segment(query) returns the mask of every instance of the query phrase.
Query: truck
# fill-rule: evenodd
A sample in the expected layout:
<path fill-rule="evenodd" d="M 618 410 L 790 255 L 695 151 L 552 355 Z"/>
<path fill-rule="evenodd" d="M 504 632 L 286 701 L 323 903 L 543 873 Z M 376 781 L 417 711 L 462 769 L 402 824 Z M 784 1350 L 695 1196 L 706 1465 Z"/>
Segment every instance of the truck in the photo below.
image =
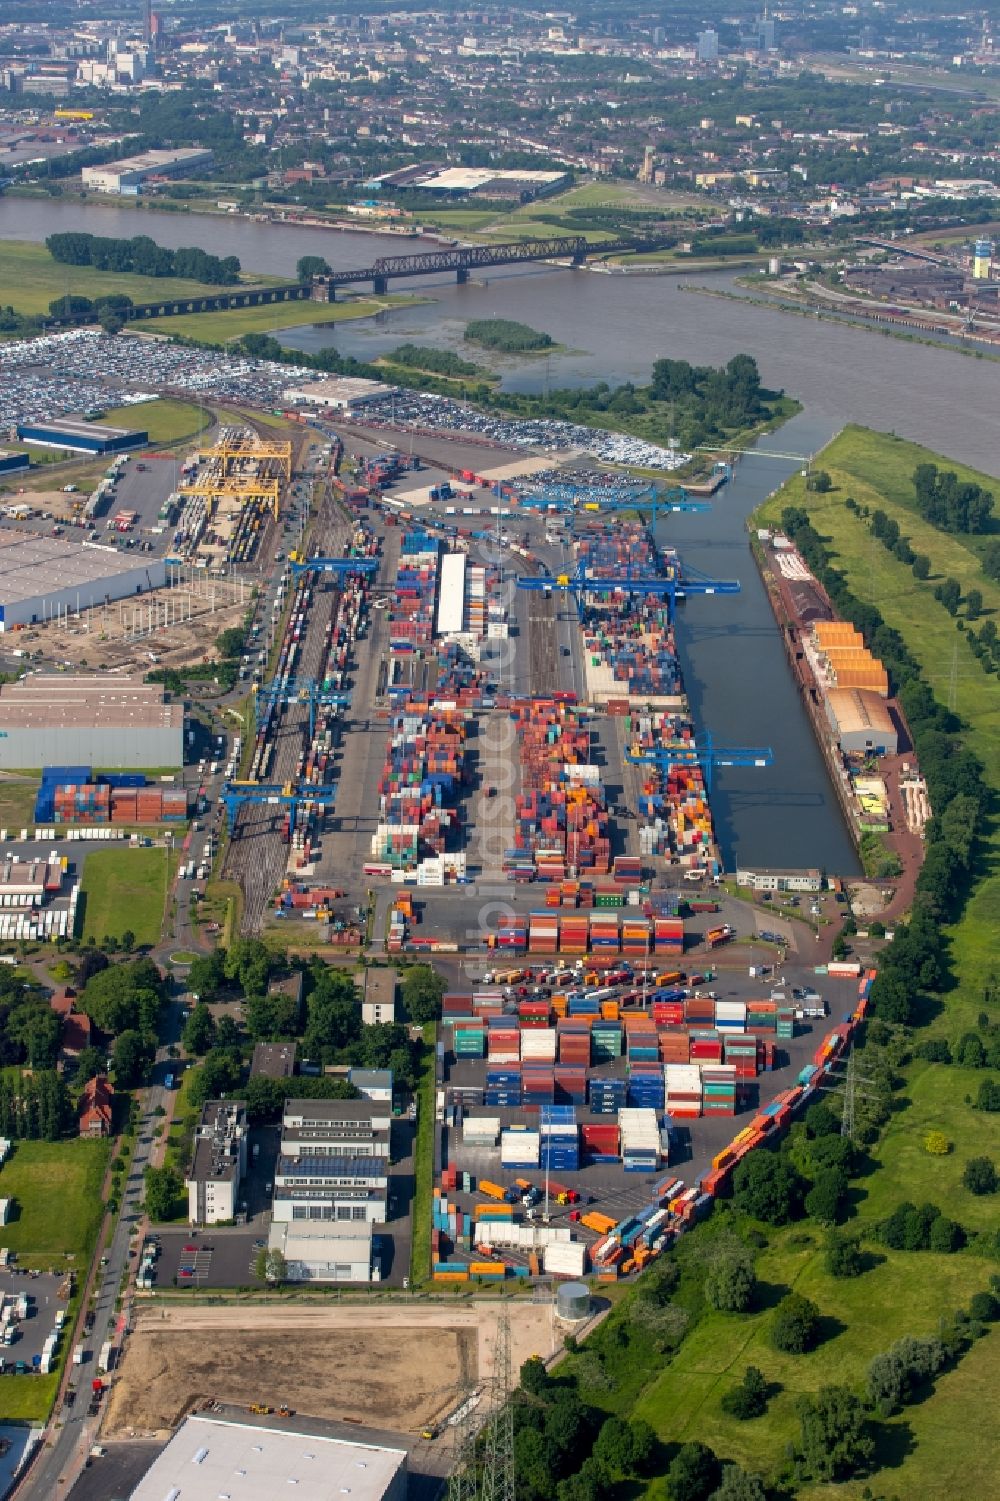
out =
<path fill-rule="evenodd" d="M 108 1340 L 103 1343 L 101 1348 L 98 1360 L 98 1370 L 104 1374 L 110 1371 L 114 1362 L 114 1346 L 112 1340 Z"/>
<path fill-rule="evenodd" d="M 715 947 L 729 940 L 732 936 L 733 929 L 727 924 L 715 928 L 709 929 L 706 936 L 708 944 L 710 948 Z"/>
<path fill-rule="evenodd" d="M 87 1357 L 87 1351 L 85 1345 L 81 1342 L 74 1347 L 72 1361 L 73 1365 L 78 1366 L 83 1365 Z"/>

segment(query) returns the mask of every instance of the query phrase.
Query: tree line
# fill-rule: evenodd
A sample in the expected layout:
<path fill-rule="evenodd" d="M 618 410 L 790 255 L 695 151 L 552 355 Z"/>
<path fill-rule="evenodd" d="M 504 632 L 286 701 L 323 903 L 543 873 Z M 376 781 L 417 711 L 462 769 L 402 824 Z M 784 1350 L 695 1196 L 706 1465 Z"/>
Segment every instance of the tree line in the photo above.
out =
<path fill-rule="evenodd" d="M 961 534 L 981 534 L 989 530 L 994 504 L 994 496 L 982 487 L 972 482 L 960 482 L 953 471 L 939 471 L 934 464 L 924 463 L 917 466 L 913 475 L 914 490 L 918 508 L 922 516 L 933 525 L 944 531 Z"/>
<path fill-rule="evenodd" d="M 197 247 L 184 247 L 173 250 L 158 245 L 148 236 L 142 235 L 129 238 L 102 237 L 82 232 L 62 232 L 47 236 L 45 243 L 54 260 L 64 264 L 92 267 L 97 270 L 122 274 L 132 274 L 155 278 L 178 277 L 212 285 L 230 285 L 239 282 L 241 264 L 237 256 L 217 257 Z"/>

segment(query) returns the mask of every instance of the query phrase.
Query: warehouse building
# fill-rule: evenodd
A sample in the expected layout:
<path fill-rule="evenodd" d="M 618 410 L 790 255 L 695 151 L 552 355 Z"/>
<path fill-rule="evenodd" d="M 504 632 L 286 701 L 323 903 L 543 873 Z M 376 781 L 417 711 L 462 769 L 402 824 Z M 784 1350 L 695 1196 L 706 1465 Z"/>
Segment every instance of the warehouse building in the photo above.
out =
<path fill-rule="evenodd" d="M 887 704 L 879 693 L 861 688 L 838 688 L 827 691 L 825 699 L 827 718 L 844 754 L 858 754 L 897 755 L 898 733 Z"/>
<path fill-rule="evenodd" d="M 98 166 L 84 167 L 81 174 L 84 187 L 94 191 L 116 194 L 138 194 L 144 182 L 158 178 L 177 178 L 210 164 L 213 160 L 212 150 L 187 148 L 175 150 L 151 150 L 137 156 Z"/>
<path fill-rule="evenodd" d="M 350 412 L 387 399 L 396 394 L 399 389 L 370 379 L 346 377 L 331 377 L 286 390 L 283 396 L 285 402 L 293 406 L 306 406 Z"/>
<path fill-rule="evenodd" d="M 129 768 L 181 766 L 183 762 L 184 705 L 166 703 L 162 685 L 144 683 L 138 679 L 52 674 L 34 674 L 0 688 L 0 769 L 41 767 L 56 760 L 82 766 Z"/>
<path fill-rule="evenodd" d="M 355 1501 L 405 1501 L 407 1489 L 407 1455 L 405 1450 L 335 1438 L 324 1432 L 324 1425 L 307 1419 L 283 1420 L 279 1427 L 247 1421 L 246 1416 L 196 1412 L 188 1416 L 130 1494 L 130 1501 L 215 1501 L 224 1496 L 236 1501 L 272 1501 L 279 1496 L 294 1496 L 295 1501 L 339 1501 L 347 1494 Z"/>
<path fill-rule="evenodd" d="M 248 1128 L 246 1106 L 242 1101 L 209 1101 L 204 1106 L 196 1133 L 190 1174 L 186 1181 L 188 1193 L 188 1217 L 191 1224 L 203 1225 L 233 1220 L 236 1214 L 240 1185 L 246 1173 Z"/>
<path fill-rule="evenodd" d="M 28 531 L 0 531 L 0 631 L 40 623 L 164 587 L 167 579 L 166 560 L 147 557 L 143 561 L 121 554 L 114 548 L 40 536 Z"/>
<path fill-rule="evenodd" d="M 13 474 L 26 471 L 29 467 L 30 461 L 29 455 L 25 453 L 14 453 L 0 449 L 0 478 Z"/>
<path fill-rule="evenodd" d="M 302 1222 L 272 1222 L 269 1233 L 268 1247 L 281 1253 L 285 1259 L 287 1279 L 291 1281 L 311 1281 L 365 1284 L 380 1280 L 380 1267 L 374 1252 L 375 1243 L 371 1222 L 346 1224 Z"/>
<path fill-rule="evenodd" d="M 50 420 L 40 419 L 17 425 L 17 439 L 37 446 L 62 449 L 86 454 L 103 455 L 142 447 L 148 444 L 148 432 L 123 428 L 68 418 L 60 418 Z"/>

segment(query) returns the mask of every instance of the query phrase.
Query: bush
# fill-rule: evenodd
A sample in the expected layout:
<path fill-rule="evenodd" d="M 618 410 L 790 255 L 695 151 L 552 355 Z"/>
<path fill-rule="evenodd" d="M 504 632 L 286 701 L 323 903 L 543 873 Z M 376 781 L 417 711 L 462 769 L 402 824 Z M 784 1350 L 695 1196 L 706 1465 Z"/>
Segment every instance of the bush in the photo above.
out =
<path fill-rule="evenodd" d="M 783 1298 L 776 1311 L 770 1327 L 770 1340 L 775 1348 L 786 1353 L 802 1354 L 813 1348 L 818 1341 L 820 1329 L 819 1309 L 812 1301 L 798 1294 L 792 1293 Z"/>
<path fill-rule="evenodd" d="M 864 1259 L 857 1239 L 831 1233 L 825 1248 L 824 1257 L 825 1270 L 834 1278 L 843 1279 L 855 1278 L 864 1272 Z"/>
<path fill-rule="evenodd" d="M 983 1291 L 974 1294 L 970 1301 L 969 1310 L 971 1317 L 983 1323 L 995 1322 L 1000 1316 L 1000 1300 L 992 1292 Z"/>
<path fill-rule="evenodd" d="M 752 1152 L 737 1166 L 733 1179 L 735 1205 L 751 1217 L 776 1226 L 783 1225 L 800 1214 L 805 1187 L 804 1181 L 788 1158 L 776 1152 L 764 1149 Z"/>
<path fill-rule="evenodd" d="M 926 1061 L 948 1064 L 952 1062 L 951 1050 L 946 1039 L 938 1037 L 926 1039 L 919 1043 L 914 1050 L 915 1056 Z"/>
<path fill-rule="evenodd" d="M 950 1154 L 953 1145 L 941 1131 L 930 1131 L 923 1139 L 924 1150 L 930 1155 L 941 1156 Z"/>
<path fill-rule="evenodd" d="M 702 1443 L 695 1441 L 684 1444 L 673 1459 L 667 1472 L 667 1492 L 671 1501 L 706 1501 L 721 1481 L 721 1467 L 718 1459 L 712 1450 Z"/>
<path fill-rule="evenodd" d="M 962 1182 L 964 1187 L 977 1196 L 985 1196 L 995 1193 L 1000 1183 L 995 1165 L 989 1157 L 979 1156 L 968 1161 L 963 1172 Z"/>
<path fill-rule="evenodd" d="M 756 1290 L 756 1279 L 752 1254 L 737 1240 L 731 1238 L 713 1248 L 706 1274 L 703 1291 L 707 1302 L 718 1311 L 733 1312 L 746 1312 L 752 1305 Z"/>

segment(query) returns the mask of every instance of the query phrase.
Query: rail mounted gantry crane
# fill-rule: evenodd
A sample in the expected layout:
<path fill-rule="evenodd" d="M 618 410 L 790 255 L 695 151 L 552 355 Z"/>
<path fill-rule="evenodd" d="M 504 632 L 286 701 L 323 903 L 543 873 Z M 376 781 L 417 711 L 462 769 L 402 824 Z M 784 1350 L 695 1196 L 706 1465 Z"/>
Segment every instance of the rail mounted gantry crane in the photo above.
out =
<path fill-rule="evenodd" d="M 315 733 L 316 710 L 321 706 L 347 707 L 350 702 L 350 695 L 326 689 L 322 683 L 313 678 L 290 677 L 286 679 L 275 679 L 254 689 L 257 729 L 261 728 L 274 708 L 294 704 L 307 704 L 309 709 L 309 733 L 311 741 Z"/>
<path fill-rule="evenodd" d="M 660 492 L 654 485 L 576 486 L 568 484 L 552 484 L 524 491 L 520 496 L 520 505 L 525 508 L 567 514 L 571 517 L 570 530 L 573 520 L 581 516 L 634 511 L 640 514 L 650 514 L 654 533 L 658 516 L 667 513 L 699 514 L 712 510 L 709 502 L 691 499 L 680 486 Z"/>
<path fill-rule="evenodd" d="M 288 441 L 265 441 L 253 435 L 244 439 L 237 436 L 230 436 L 223 439 L 214 447 L 197 449 L 199 460 L 221 463 L 224 475 L 233 475 L 237 465 L 249 461 L 272 469 L 289 481 L 291 477 L 292 444 Z"/>
<path fill-rule="evenodd" d="M 681 576 L 641 576 L 626 568 L 618 577 L 605 579 L 592 576 L 582 562 L 574 573 L 555 576 L 519 576 L 516 583 L 519 589 L 544 593 L 559 592 L 572 594 L 576 600 L 579 616 L 583 617 L 583 602 L 586 595 L 620 593 L 642 597 L 651 597 L 666 600 L 669 620 L 674 620 L 677 600 L 691 595 L 738 594 L 741 587 L 736 580 L 713 580 L 686 566 Z"/>
<path fill-rule="evenodd" d="M 697 742 L 679 741 L 659 745 L 649 750 L 627 749 L 625 760 L 632 765 L 653 765 L 663 773 L 672 766 L 700 765 L 704 774 L 706 791 L 711 795 L 714 769 L 718 767 L 768 767 L 774 764 L 774 756 L 771 748 L 730 747 L 716 746 L 709 732 L 705 731 Z"/>
<path fill-rule="evenodd" d="M 178 492 L 182 499 L 194 495 L 202 495 L 213 501 L 219 498 L 234 498 L 245 502 L 256 499 L 267 503 L 277 521 L 280 507 L 280 484 L 277 480 L 235 475 L 214 478 L 207 476 L 197 479 L 194 483 L 183 486 Z"/>
<path fill-rule="evenodd" d="M 309 784 L 237 782 L 228 782 L 223 787 L 221 796 L 226 812 L 228 829 L 232 830 L 238 810 L 242 805 L 263 805 L 285 806 L 289 808 L 289 837 L 294 833 L 298 810 L 303 803 L 316 803 L 325 808 L 332 806 L 337 796 L 337 784 L 314 786 Z"/>

